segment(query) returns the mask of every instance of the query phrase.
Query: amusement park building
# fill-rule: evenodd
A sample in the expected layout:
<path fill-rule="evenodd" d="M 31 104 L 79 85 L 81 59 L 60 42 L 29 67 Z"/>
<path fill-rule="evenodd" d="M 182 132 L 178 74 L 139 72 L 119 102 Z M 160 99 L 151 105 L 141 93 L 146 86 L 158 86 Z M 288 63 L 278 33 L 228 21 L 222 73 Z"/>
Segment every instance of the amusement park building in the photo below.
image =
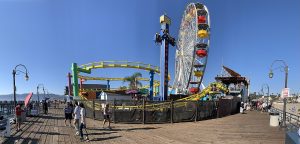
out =
<path fill-rule="evenodd" d="M 233 96 L 240 97 L 242 102 L 247 102 L 249 99 L 249 90 L 250 80 L 249 80 L 245 77 L 243 77 L 239 74 L 233 70 L 227 67 L 224 66 L 222 67 L 224 74 L 218 75 L 219 76 L 215 77 L 216 81 L 221 82 L 227 86 L 229 90 L 229 95 Z"/>

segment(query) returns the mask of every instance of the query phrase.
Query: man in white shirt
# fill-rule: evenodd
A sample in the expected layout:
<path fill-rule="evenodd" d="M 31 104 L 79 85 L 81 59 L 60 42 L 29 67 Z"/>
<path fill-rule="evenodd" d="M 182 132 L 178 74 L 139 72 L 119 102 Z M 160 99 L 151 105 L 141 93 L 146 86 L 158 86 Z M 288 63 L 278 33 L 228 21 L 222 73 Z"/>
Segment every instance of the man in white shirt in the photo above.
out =
<path fill-rule="evenodd" d="M 75 108 L 73 113 L 74 115 L 74 126 L 76 131 L 75 135 L 79 135 L 79 125 L 80 113 L 81 109 L 78 104 L 79 103 L 75 102 Z"/>
<path fill-rule="evenodd" d="M 262 107 L 262 112 L 265 112 L 267 109 L 266 110 L 267 106 L 266 102 L 263 102 L 262 106 L 263 108 Z"/>
<path fill-rule="evenodd" d="M 89 141 L 88 134 L 86 128 L 86 121 L 85 116 L 86 118 L 86 113 L 85 108 L 83 103 L 79 103 L 81 104 L 79 105 L 81 109 L 80 112 L 80 121 L 81 119 L 80 124 L 80 130 L 79 128 L 80 135 L 80 139 L 83 140 L 83 129 L 85 129 L 86 136 L 85 139 L 87 141 Z"/>

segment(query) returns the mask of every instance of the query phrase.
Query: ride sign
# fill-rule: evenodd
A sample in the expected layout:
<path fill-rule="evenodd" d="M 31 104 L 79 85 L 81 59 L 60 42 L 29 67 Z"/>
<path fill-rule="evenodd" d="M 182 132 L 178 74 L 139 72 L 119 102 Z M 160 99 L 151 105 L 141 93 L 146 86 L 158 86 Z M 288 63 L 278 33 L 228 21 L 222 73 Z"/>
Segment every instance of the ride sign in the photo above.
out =
<path fill-rule="evenodd" d="M 283 90 L 282 88 L 281 97 L 283 99 L 289 97 L 289 88 L 284 88 Z"/>

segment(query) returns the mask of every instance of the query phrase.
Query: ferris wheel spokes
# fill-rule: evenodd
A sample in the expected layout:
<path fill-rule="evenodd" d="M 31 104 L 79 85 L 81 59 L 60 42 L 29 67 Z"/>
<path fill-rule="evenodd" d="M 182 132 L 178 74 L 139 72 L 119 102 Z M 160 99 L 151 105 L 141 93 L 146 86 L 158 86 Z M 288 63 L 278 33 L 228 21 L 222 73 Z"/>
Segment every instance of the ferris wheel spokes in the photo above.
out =
<path fill-rule="evenodd" d="M 184 12 L 181 22 L 178 39 L 178 43 L 176 53 L 175 74 L 174 85 L 175 91 L 179 93 L 181 92 L 185 94 L 194 93 L 199 92 L 202 81 L 207 63 L 207 59 L 209 44 L 210 20 L 208 11 L 205 5 L 198 3 L 190 3 Z"/>

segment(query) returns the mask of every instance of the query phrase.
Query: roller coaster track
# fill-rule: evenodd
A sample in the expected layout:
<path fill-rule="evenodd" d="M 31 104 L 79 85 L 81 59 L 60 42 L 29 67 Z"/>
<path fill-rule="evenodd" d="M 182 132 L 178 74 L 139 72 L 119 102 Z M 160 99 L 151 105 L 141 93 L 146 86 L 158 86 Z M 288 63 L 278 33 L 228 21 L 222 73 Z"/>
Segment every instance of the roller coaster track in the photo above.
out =
<path fill-rule="evenodd" d="M 123 81 L 126 79 L 124 78 L 115 78 L 99 77 L 93 77 L 78 75 L 78 78 L 86 80 L 94 80 L 105 81 L 109 80 L 110 81 Z M 150 79 L 148 78 L 137 78 L 138 81 L 150 81 Z M 89 89 L 85 91 L 94 91 L 98 92 L 99 91 L 104 91 L 101 89 Z M 159 82 L 160 81 L 154 80 L 154 87 L 156 87 L 160 85 Z M 146 85 L 141 88 L 149 88 L 150 86 L 151 85 Z M 115 92 L 113 91 L 115 90 L 111 91 L 109 92 Z M 106 92 L 109 90 L 105 90 Z"/>
<path fill-rule="evenodd" d="M 120 61 L 101 61 L 99 62 L 95 62 L 81 65 L 80 67 L 83 69 L 90 70 L 90 69 L 107 68 L 128 68 L 139 69 L 148 71 L 152 71 L 159 74 L 160 73 L 159 68 L 158 66 L 154 66 L 149 64 L 146 64 L 138 62 Z"/>
<path fill-rule="evenodd" d="M 98 62 L 95 62 L 81 65 L 80 68 L 87 70 L 93 69 L 108 68 L 128 68 L 139 69 L 148 71 L 152 71 L 155 73 L 160 74 L 159 68 L 158 66 L 154 66 L 149 64 L 145 64 L 140 62 L 120 61 L 102 61 Z M 93 77 L 78 75 L 78 77 L 87 80 L 103 80 L 118 81 L 122 81 L 125 79 L 123 78 L 111 78 L 97 77 Z M 144 81 L 149 81 L 149 79 L 147 78 L 140 78 L 137 80 Z M 159 81 L 154 81 L 154 87 L 159 86 Z M 143 87 L 141 88 L 148 88 L 151 86 L 147 85 Z M 169 77 L 170 80 L 170 74 L 168 77 Z"/>
<path fill-rule="evenodd" d="M 114 78 L 100 77 L 94 77 L 86 76 L 78 75 L 78 79 L 79 78 L 86 80 L 94 80 L 105 81 L 109 80 L 110 81 L 123 81 L 126 79 L 124 78 Z M 150 81 L 150 79 L 148 78 L 137 78 L 138 81 Z"/>
<path fill-rule="evenodd" d="M 202 91 L 199 93 L 177 100 L 176 103 L 173 104 L 174 107 L 181 107 L 185 106 L 186 107 L 188 103 L 188 101 L 198 101 L 204 97 L 209 94 L 213 94 L 224 93 L 228 92 L 228 90 L 224 84 L 216 82 L 212 83 Z M 146 110 L 162 110 L 168 108 L 170 108 L 170 102 L 161 102 L 163 103 L 151 104 L 146 104 L 145 107 Z M 124 109 L 128 110 L 135 109 L 143 109 L 143 105 L 138 105 L 134 106 L 114 106 L 115 109 Z M 92 101 L 88 101 L 85 97 L 81 96 L 82 101 L 83 100 L 87 100 L 83 102 L 89 107 L 92 108 Z M 99 103 L 95 103 L 95 110 L 102 110 L 102 108 L 100 104 Z M 216 91 L 212 91 L 213 87 L 214 85 L 215 87 Z"/>

